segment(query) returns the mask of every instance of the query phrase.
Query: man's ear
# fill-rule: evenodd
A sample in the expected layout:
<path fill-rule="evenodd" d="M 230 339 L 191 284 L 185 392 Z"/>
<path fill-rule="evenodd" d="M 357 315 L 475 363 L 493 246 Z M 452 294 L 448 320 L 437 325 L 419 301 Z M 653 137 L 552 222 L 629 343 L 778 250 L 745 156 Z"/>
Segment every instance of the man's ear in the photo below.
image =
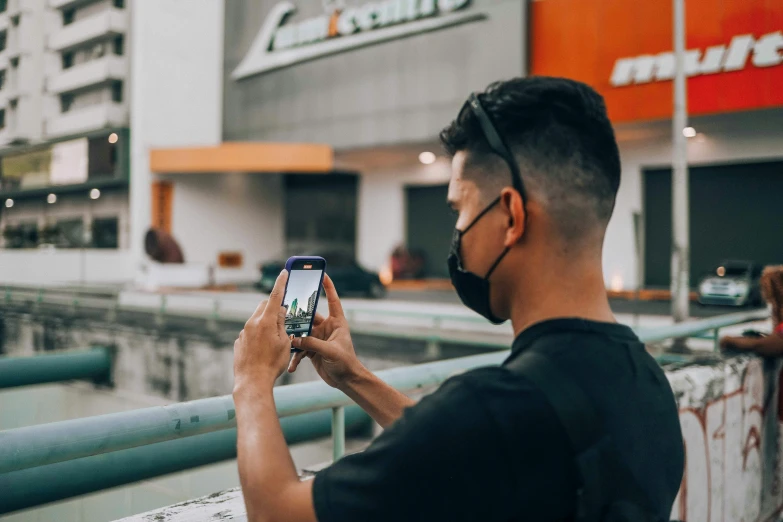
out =
<path fill-rule="evenodd" d="M 517 243 L 523 235 L 526 229 L 527 213 L 520 194 L 514 188 L 507 187 L 501 190 L 501 199 L 500 204 L 508 216 L 508 226 L 504 243 L 505 247 L 510 247 Z"/>

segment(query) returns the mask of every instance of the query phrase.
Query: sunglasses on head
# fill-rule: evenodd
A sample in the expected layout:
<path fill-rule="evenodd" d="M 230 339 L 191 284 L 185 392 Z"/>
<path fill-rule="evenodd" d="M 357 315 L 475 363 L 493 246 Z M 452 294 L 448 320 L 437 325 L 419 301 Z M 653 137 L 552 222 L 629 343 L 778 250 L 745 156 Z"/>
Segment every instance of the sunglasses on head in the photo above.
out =
<path fill-rule="evenodd" d="M 490 118 L 482 106 L 476 94 L 472 93 L 468 98 L 459 113 L 458 120 L 462 120 L 463 115 L 466 110 L 470 110 L 476 117 L 481 127 L 484 136 L 493 152 L 502 158 L 507 164 L 511 172 L 513 186 L 521 196 L 523 205 L 527 202 L 527 196 L 522 178 L 516 161 L 508 148 L 497 131 Z"/>

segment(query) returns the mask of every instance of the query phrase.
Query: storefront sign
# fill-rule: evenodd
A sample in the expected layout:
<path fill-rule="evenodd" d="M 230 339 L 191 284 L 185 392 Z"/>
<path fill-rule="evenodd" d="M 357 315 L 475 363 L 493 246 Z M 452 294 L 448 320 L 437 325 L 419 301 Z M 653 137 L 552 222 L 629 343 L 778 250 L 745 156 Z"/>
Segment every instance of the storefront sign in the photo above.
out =
<path fill-rule="evenodd" d="M 325 14 L 293 23 L 288 23 L 288 19 L 296 12 L 296 8 L 291 2 L 283 1 L 276 4 L 267 16 L 248 53 L 232 73 L 232 78 L 236 80 L 282 68 L 298 63 L 357 48 L 481 19 L 485 17 L 485 13 L 473 11 L 458 12 L 469 5 L 469 0 L 388 0 L 346 7 L 331 0 L 325 0 Z"/>
<path fill-rule="evenodd" d="M 685 61 L 686 77 L 743 70 L 748 65 L 749 59 L 752 66 L 761 68 L 780 65 L 783 61 L 783 33 L 779 31 L 761 36 L 757 41 L 752 35 L 739 35 L 734 37 L 729 46 L 721 45 L 710 47 L 703 51 L 698 49 L 687 51 Z M 610 80 L 611 85 L 615 87 L 658 81 L 673 80 L 675 71 L 675 60 L 672 51 L 655 55 L 643 55 L 631 58 L 621 58 L 616 61 Z"/>
<path fill-rule="evenodd" d="M 592 86 L 604 97 L 611 118 L 615 123 L 667 119 L 672 115 L 674 65 L 672 29 L 672 3 L 594 0 L 539 0 L 531 3 L 531 73 L 539 75 L 562 76 L 582 81 Z M 688 115 L 702 115 L 783 107 L 783 12 L 783 0 L 721 0 L 717 9 L 715 0 L 687 0 L 685 69 L 687 78 Z"/>

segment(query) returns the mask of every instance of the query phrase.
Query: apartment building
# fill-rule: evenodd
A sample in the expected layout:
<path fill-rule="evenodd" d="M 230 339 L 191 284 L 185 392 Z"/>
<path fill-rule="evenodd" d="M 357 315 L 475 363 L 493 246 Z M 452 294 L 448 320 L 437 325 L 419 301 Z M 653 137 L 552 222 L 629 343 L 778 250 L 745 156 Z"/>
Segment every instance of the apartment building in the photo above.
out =
<path fill-rule="evenodd" d="M 128 215 L 128 135 L 129 109 L 127 84 L 130 72 L 128 38 L 130 22 L 129 0 L 0 0 L 0 231 L 0 246 L 9 249 L 25 249 L 53 246 L 59 248 L 122 248 L 127 241 Z"/>

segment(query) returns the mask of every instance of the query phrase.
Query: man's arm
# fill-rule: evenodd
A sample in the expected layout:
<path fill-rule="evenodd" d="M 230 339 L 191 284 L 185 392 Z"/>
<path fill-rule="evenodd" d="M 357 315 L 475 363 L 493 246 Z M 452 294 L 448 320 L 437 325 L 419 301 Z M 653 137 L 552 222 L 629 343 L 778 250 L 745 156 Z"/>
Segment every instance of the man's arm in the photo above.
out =
<path fill-rule="evenodd" d="M 237 459 L 241 484 L 249 521 L 271 521 L 316 522 L 312 499 L 312 480 L 300 481 L 285 441 L 275 407 L 272 391 L 273 380 L 262 385 L 236 388 L 233 395 L 237 414 Z"/>
<path fill-rule="evenodd" d="M 293 339 L 293 345 L 303 350 L 292 358 L 288 372 L 294 372 L 302 359 L 308 357 L 319 374 L 327 384 L 342 391 L 357 403 L 379 424 L 385 428 L 401 417 L 404 409 L 413 405 L 414 401 L 385 383 L 361 364 L 355 353 L 349 330 L 349 326 L 333 283 L 328 275 L 324 275 L 324 289 L 328 300 L 329 316 L 325 318 L 319 315 L 315 318 L 313 330 L 309 337 Z"/>
<path fill-rule="evenodd" d="M 414 405 L 415 401 L 387 384 L 363 366 L 362 371 L 353 378 L 343 384 L 339 389 L 354 401 L 378 423 L 381 427 L 386 428 L 402 416 L 404 409 Z"/>
<path fill-rule="evenodd" d="M 267 302 L 262 303 L 247 323 L 234 345 L 234 399 L 237 422 L 237 450 L 239 474 L 249 521 L 317 522 L 312 497 L 312 481 L 300 482 L 284 438 L 274 403 L 273 388 L 276 379 L 290 362 L 290 340 L 285 330 L 285 309 L 281 305 L 288 272 L 282 271 Z"/>

